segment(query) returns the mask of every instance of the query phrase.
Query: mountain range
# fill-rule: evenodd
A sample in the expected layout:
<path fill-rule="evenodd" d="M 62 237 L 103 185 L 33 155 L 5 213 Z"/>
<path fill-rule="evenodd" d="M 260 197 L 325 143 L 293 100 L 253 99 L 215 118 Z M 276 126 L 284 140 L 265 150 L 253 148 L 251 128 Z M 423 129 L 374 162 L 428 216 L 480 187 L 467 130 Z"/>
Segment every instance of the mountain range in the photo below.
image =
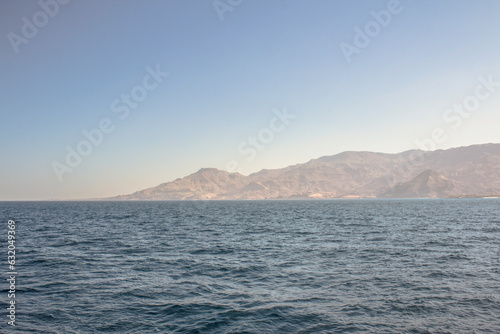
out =
<path fill-rule="evenodd" d="M 484 144 L 464 147 L 432 151 L 411 150 L 396 154 L 348 151 L 331 156 L 327 156 L 279 169 L 265 169 L 247 176 L 237 173 L 231 173 L 213 168 L 202 168 L 197 172 L 180 179 L 127 195 L 121 195 L 109 199 L 116 200 L 240 200 L 275 199 L 316 199 L 339 198 L 425 198 L 498 196 L 500 192 L 500 144 Z"/>

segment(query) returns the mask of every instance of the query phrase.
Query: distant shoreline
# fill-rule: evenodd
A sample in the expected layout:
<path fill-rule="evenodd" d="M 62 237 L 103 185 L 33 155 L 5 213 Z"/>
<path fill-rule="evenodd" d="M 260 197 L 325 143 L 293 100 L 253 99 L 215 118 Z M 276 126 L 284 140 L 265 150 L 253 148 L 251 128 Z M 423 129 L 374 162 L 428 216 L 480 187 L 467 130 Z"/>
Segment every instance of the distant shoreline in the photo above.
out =
<path fill-rule="evenodd" d="M 341 197 L 337 198 L 283 198 L 261 199 L 195 199 L 191 200 L 187 199 L 128 199 L 68 199 L 60 200 L 56 199 L 44 200 L 0 200 L 0 203 L 32 202 L 187 202 L 185 203 L 194 202 L 267 202 L 290 201 L 340 201 L 363 200 L 379 200 L 383 201 L 392 200 L 396 201 L 401 200 L 434 200 L 457 199 L 500 199 L 500 195 L 483 196 L 477 195 L 463 195 L 465 196 L 449 197 L 443 197 L 399 198 L 382 198 L 364 197 L 356 198 L 352 197 L 346 198 Z"/>

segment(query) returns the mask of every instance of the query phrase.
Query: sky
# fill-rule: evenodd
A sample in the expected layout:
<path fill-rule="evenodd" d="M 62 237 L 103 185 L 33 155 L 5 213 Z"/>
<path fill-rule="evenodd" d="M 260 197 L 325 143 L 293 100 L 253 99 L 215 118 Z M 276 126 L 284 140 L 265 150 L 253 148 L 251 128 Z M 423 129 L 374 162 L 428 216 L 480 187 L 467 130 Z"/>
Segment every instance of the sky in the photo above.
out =
<path fill-rule="evenodd" d="M 488 0 L 396 1 L 300 0 L 220 0 L 136 1 L 3 0 L 0 6 L 0 200 L 69 200 L 107 197 L 130 193 L 189 175 L 206 166 L 246 175 L 264 168 L 279 168 L 350 150 L 395 153 L 417 148 L 431 150 L 486 143 L 500 143 L 500 42 L 500 1 Z"/>

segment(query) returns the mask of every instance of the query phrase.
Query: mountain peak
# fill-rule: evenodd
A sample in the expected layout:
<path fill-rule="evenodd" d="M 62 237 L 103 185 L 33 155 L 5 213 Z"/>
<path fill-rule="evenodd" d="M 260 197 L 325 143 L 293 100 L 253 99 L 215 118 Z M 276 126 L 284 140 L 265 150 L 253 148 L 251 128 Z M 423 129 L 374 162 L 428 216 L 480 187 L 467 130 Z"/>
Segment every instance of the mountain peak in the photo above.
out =
<path fill-rule="evenodd" d="M 410 181 L 398 184 L 387 191 L 382 197 L 400 198 L 443 197 L 447 197 L 451 195 L 456 185 L 446 177 L 433 170 L 425 170 Z"/>
<path fill-rule="evenodd" d="M 196 173 L 193 174 L 206 173 L 214 173 L 221 172 L 226 173 L 225 171 L 219 170 L 215 168 L 203 168 L 199 169 Z"/>

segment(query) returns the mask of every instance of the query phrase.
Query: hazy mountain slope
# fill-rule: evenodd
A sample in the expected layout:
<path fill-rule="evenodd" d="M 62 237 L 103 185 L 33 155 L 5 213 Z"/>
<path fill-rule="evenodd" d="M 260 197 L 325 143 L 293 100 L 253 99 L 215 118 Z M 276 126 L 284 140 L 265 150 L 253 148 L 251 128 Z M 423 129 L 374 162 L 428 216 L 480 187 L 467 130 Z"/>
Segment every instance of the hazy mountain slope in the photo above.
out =
<path fill-rule="evenodd" d="M 119 196 L 112 199 L 135 200 L 216 199 L 258 199 L 303 198 L 372 197 L 437 197 L 458 196 L 470 194 L 500 194 L 500 144 L 484 144 L 430 152 L 415 150 L 394 154 L 367 152 L 344 152 L 336 155 L 323 157 L 280 169 L 265 170 L 246 176 L 236 173 L 230 173 L 211 168 L 205 168 L 186 177 L 128 195 Z"/>
<path fill-rule="evenodd" d="M 136 192 L 130 195 L 120 196 L 116 199 L 152 200 L 173 199 L 214 199 L 220 197 L 221 194 L 230 194 L 240 189 L 247 184 L 246 177 L 238 173 L 230 173 L 212 168 L 203 168 L 197 172 L 186 177 L 172 182 L 165 183 L 155 187 Z"/>
<path fill-rule="evenodd" d="M 500 144 L 485 144 L 451 149 L 434 151 L 426 157 L 425 167 L 437 171 L 441 174 L 457 183 L 457 187 L 456 192 L 465 194 L 474 193 L 497 193 L 500 186 Z"/>
<path fill-rule="evenodd" d="M 277 170 L 264 170 L 249 176 L 255 181 L 264 180 L 271 180 L 283 186 L 282 190 L 288 195 L 299 195 L 316 194 L 312 197 L 334 197 L 351 195 L 366 196 L 374 196 L 379 193 L 381 187 L 389 188 L 390 184 L 386 182 L 384 176 L 391 173 L 407 156 L 408 152 L 397 154 L 390 154 L 367 152 L 344 152 L 337 155 L 318 158 L 305 163 Z M 384 180 L 376 187 L 368 186 L 380 178 Z"/>
<path fill-rule="evenodd" d="M 447 197 L 454 194 L 455 184 L 447 178 L 431 170 L 427 170 L 418 175 L 410 181 L 396 185 L 380 196 L 382 197 L 397 198 L 413 198 L 430 197 L 434 198 L 441 197 Z"/>

